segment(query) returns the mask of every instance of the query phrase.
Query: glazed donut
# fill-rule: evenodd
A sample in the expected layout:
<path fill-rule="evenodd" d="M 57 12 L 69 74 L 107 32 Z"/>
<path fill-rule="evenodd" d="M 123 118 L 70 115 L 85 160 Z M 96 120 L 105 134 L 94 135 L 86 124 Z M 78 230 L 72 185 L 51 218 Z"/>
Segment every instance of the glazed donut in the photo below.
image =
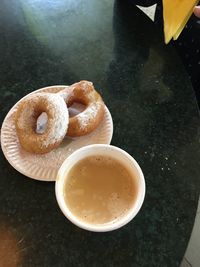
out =
<path fill-rule="evenodd" d="M 69 124 L 68 128 L 67 135 L 71 137 L 75 137 L 82 136 L 88 134 L 97 128 L 104 116 L 105 106 L 103 101 L 100 95 L 96 91 L 93 86 L 92 82 L 86 81 L 81 81 L 70 86 L 59 92 L 59 93 L 64 99 L 68 108 L 74 103 L 81 103 L 87 107 L 81 112 L 73 117 L 69 117 Z"/>
<path fill-rule="evenodd" d="M 16 112 L 15 125 L 19 141 L 22 147 L 27 151 L 33 153 L 37 153 L 41 154 L 49 152 L 53 149 L 59 146 L 65 136 L 67 132 L 68 125 L 69 119 L 68 110 L 66 106 L 65 102 L 63 98 L 57 94 L 49 93 L 37 93 L 27 97 L 20 103 Z M 36 132 L 36 128 L 37 120 L 41 113 L 43 113 L 44 111 L 47 115 L 48 119 L 45 131 L 41 134 Z"/>

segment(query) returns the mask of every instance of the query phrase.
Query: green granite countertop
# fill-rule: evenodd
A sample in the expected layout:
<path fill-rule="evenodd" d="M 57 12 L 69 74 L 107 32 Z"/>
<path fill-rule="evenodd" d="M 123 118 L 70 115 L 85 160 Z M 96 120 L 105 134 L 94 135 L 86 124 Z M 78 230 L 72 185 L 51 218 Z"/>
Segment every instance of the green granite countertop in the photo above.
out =
<path fill-rule="evenodd" d="M 102 95 L 113 117 L 114 129 L 112 144 L 120 147 L 128 152 L 138 161 L 145 175 L 147 189 L 144 204 L 136 218 L 123 228 L 109 233 L 93 233 L 82 230 L 71 224 L 63 215 L 59 209 L 55 198 L 54 183 L 39 182 L 25 177 L 9 165 L 1 150 L 0 157 L 0 256 L 0 266 L 7 261 L 13 267 L 64 267 L 68 266 L 115 267 L 152 267 L 179 266 L 187 246 L 194 222 L 200 188 L 199 114 L 192 87 L 179 59 L 172 47 L 163 45 L 163 37 L 149 19 L 136 8 L 126 5 L 123 1 L 101 0 L 76 0 L 42 0 L 2 0 L 0 12 L 0 110 L 0 119 L 1 123 L 9 110 L 21 97 L 34 90 L 48 85 L 63 84 L 70 84 L 83 79 L 91 80 Z"/>

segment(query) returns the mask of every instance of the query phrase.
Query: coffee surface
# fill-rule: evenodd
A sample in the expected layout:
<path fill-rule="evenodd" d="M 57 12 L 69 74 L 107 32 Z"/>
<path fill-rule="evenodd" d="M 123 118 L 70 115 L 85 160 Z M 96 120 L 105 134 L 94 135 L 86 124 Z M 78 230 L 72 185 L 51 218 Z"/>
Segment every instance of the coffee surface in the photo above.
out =
<path fill-rule="evenodd" d="M 137 195 L 137 183 L 130 171 L 117 160 L 106 156 L 92 156 L 81 160 L 73 166 L 67 175 L 67 180 L 64 186 L 64 197 L 70 211 L 80 220 L 90 224 L 103 224 L 113 222 L 125 215 L 133 205 Z"/>

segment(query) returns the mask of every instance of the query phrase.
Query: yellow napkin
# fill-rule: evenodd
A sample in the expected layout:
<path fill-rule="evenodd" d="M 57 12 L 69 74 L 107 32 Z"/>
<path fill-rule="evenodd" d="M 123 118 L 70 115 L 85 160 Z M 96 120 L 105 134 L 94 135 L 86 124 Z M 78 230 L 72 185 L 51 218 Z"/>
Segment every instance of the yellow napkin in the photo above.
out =
<path fill-rule="evenodd" d="M 175 40 L 178 38 L 185 26 L 191 15 L 195 6 L 200 1 L 198 0 L 163 0 L 163 12 L 164 24 L 165 44 L 169 43 L 172 38 Z"/>

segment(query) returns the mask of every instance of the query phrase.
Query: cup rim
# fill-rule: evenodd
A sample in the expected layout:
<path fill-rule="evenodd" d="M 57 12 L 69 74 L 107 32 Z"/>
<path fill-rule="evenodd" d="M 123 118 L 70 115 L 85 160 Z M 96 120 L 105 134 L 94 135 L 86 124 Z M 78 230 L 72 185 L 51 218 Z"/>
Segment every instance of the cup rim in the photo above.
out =
<path fill-rule="evenodd" d="M 67 219 L 77 226 L 85 230 L 96 232 L 106 232 L 115 230 L 125 225 L 131 221 L 137 214 L 141 208 L 144 201 L 146 189 L 145 181 L 143 173 L 138 163 L 132 156 L 122 149 L 118 147 L 112 145 L 102 144 L 93 144 L 91 145 L 85 146 L 79 149 L 74 152 L 64 161 L 59 170 L 57 176 L 55 184 L 55 191 L 57 202 L 61 210 Z M 94 150 L 99 148 L 110 149 L 122 154 L 129 159 L 137 170 L 140 182 L 139 196 L 136 200 L 134 205 L 128 212 L 127 214 L 118 220 L 113 222 L 102 224 L 97 224 L 95 225 L 84 222 L 78 219 L 70 210 L 67 206 L 66 202 L 64 200 L 63 194 L 60 189 L 62 182 L 66 179 L 63 174 L 64 174 L 68 164 L 77 155 L 85 151 Z M 71 167 L 75 165 L 73 164 Z"/>

